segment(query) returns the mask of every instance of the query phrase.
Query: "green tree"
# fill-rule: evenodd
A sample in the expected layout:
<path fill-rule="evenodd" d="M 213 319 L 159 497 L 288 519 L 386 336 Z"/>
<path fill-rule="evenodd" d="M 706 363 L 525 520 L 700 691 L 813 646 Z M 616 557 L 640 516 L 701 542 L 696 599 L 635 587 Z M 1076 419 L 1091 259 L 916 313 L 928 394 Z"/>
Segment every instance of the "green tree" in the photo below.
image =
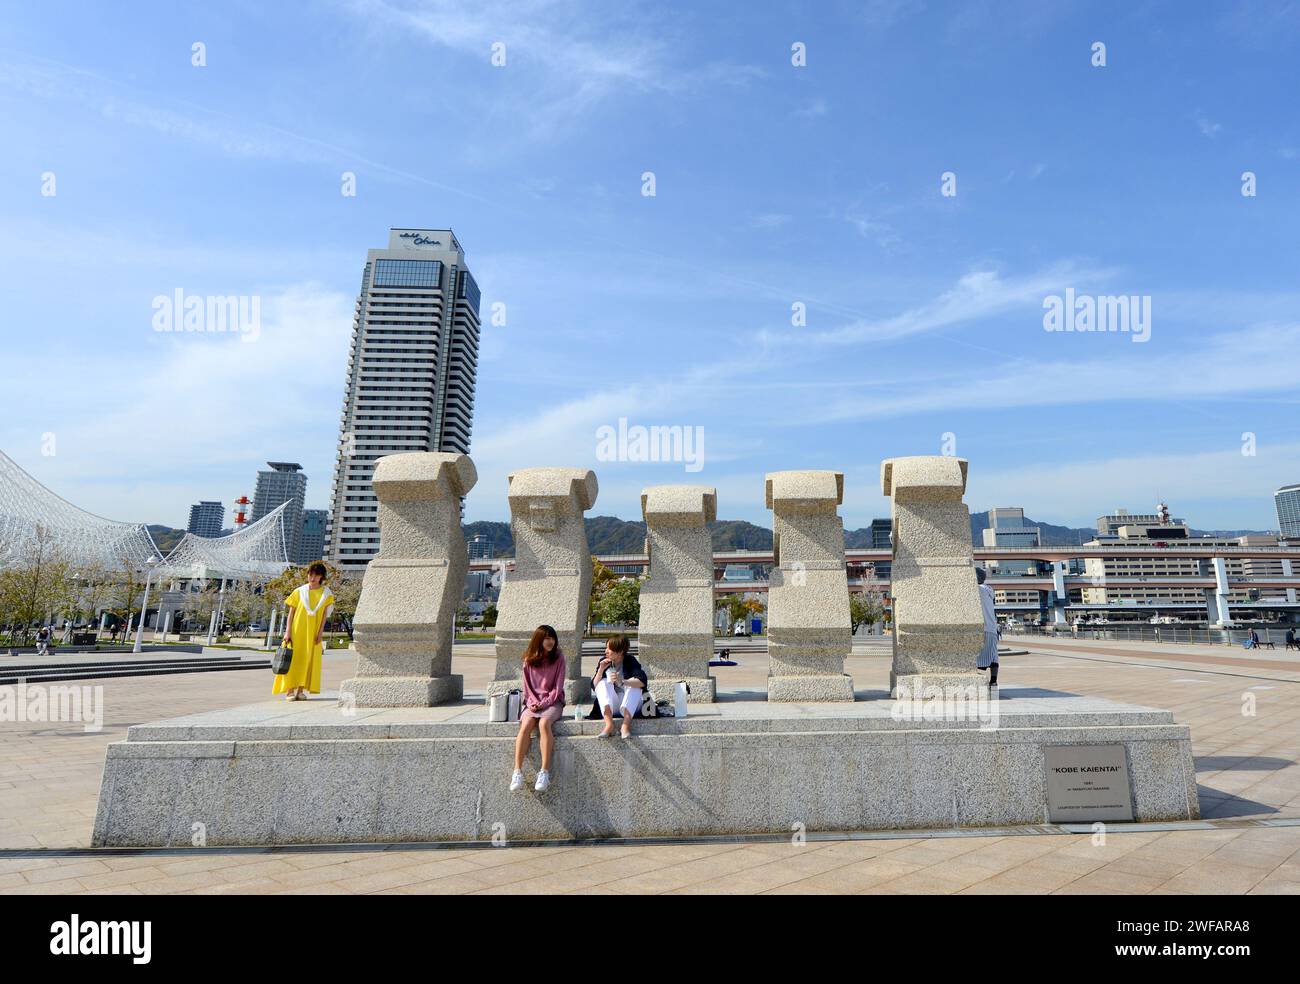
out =
<path fill-rule="evenodd" d="M 331 620 L 343 625 L 351 639 L 352 633 L 352 625 L 361 592 L 362 578 L 345 576 L 340 572 L 338 579 L 329 581 L 331 590 L 335 596 L 335 602 Z"/>
<path fill-rule="evenodd" d="M 120 576 L 112 582 L 112 589 L 109 594 L 109 612 L 128 626 L 133 626 L 133 617 L 139 614 L 137 606 L 141 601 L 148 575 L 146 571 L 136 567 L 132 558 L 122 556 L 119 564 Z M 149 581 L 152 596 L 153 583 Z"/>
<path fill-rule="evenodd" d="M 595 619 L 606 624 L 620 624 L 635 623 L 639 621 L 640 611 L 639 596 L 642 580 L 629 578 L 615 581 L 604 590 L 595 611 Z"/>
<path fill-rule="evenodd" d="M 588 631 L 592 623 L 599 620 L 597 610 L 605 593 L 611 585 L 617 582 L 618 577 L 608 568 L 597 560 L 596 555 L 591 555 L 592 571 L 592 584 L 589 602 L 588 623 Z"/>
<path fill-rule="evenodd" d="M 864 624 L 870 626 L 883 619 L 884 613 L 883 605 L 878 595 L 873 592 L 850 592 L 849 600 L 850 604 L 850 616 L 853 633 L 856 633 L 859 626 Z"/>
<path fill-rule="evenodd" d="M 219 582 L 208 581 L 199 592 L 187 591 L 185 602 L 180 610 L 190 631 L 197 633 L 201 632 L 205 633 L 217 604 L 219 593 Z"/>
<path fill-rule="evenodd" d="M 265 618 L 267 605 L 263 595 L 258 593 L 253 585 L 248 581 L 228 582 L 223 609 L 225 621 L 233 627 L 241 628 L 261 618 Z"/>
<path fill-rule="evenodd" d="M 81 586 L 78 593 L 77 614 L 84 615 L 91 625 L 97 627 L 99 612 L 109 604 L 113 591 L 112 577 L 100 563 L 84 567 L 78 572 L 81 580 Z"/>
<path fill-rule="evenodd" d="M 736 622 L 746 619 L 750 611 L 749 603 L 741 594 L 731 593 L 724 596 L 718 603 L 717 607 L 727 612 L 728 622 L 726 633 L 729 635 Z"/>
<path fill-rule="evenodd" d="M 495 604 L 491 603 L 485 609 L 483 613 L 483 628 L 494 628 L 496 624 L 498 616 L 498 610 Z"/>
<path fill-rule="evenodd" d="M 22 643 L 27 643 L 33 623 L 44 623 L 51 615 L 64 612 L 70 607 L 77 588 L 77 581 L 74 570 L 58 548 L 54 532 L 42 524 L 37 524 L 29 541 L 17 549 L 15 558 L 0 575 L 0 608 L 4 614 L 4 619 L 17 629 Z"/>

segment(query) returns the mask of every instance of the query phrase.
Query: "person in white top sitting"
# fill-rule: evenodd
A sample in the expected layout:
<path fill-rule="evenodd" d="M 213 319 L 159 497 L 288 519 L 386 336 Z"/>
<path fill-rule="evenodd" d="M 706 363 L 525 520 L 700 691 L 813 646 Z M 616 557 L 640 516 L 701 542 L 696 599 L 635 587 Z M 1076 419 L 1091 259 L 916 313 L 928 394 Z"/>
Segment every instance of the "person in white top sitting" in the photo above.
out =
<path fill-rule="evenodd" d="M 992 588 L 985 583 L 986 571 L 982 568 L 976 568 L 976 576 L 983 614 L 984 632 L 984 644 L 977 659 L 977 666 L 980 670 L 991 669 L 990 687 L 996 687 L 998 683 L 998 625 L 995 612 L 995 598 Z"/>

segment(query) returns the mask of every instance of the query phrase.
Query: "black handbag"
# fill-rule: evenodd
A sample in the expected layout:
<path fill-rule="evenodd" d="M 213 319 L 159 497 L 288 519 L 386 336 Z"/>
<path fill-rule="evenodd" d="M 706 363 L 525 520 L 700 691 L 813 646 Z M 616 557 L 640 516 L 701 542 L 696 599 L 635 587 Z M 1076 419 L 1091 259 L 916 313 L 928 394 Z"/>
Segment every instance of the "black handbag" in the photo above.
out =
<path fill-rule="evenodd" d="M 292 663 L 293 655 L 292 644 L 282 642 L 272 660 L 272 666 L 273 672 L 277 675 L 283 675 L 288 673 Z"/>

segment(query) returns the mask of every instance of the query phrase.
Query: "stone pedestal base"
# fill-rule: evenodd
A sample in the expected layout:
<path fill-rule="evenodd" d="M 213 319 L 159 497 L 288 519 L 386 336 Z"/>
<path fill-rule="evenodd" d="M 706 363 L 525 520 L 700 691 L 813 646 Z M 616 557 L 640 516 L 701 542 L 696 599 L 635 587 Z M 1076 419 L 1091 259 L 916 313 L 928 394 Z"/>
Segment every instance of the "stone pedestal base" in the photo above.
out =
<path fill-rule="evenodd" d="M 589 704 L 592 699 L 592 691 L 589 679 L 581 678 L 575 680 L 571 679 L 566 681 L 565 688 L 566 710 L 571 711 L 576 704 Z"/>
<path fill-rule="evenodd" d="M 370 677 L 345 680 L 340 686 L 340 700 L 359 708 L 426 707 L 462 700 L 463 696 L 463 678 L 460 674 L 435 677 Z"/>
<path fill-rule="evenodd" d="M 690 686 L 689 703 L 713 702 L 716 698 L 716 681 L 709 672 L 709 663 L 714 651 L 714 638 L 711 631 L 706 633 L 642 633 L 637 640 L 637 658 L 648 676 L 650 690 L 658 700 L 673 700 L 676 684 L 684 680 Z"/>
<path fill-rule="evenodd" d="M 565 680 L 565 692 L 566 710 L 571 711 L 575 704 L 589 703 L 592 698 L 592 693 L 589 679 L 584 678 Z M 513 690 L 523 690 L 522 677 L 514 680 L 504 679 L 499 679 L 488 682 L 485 698 L 485 703 L 490 703 L 492 697 L 501 694 L 506 694 Z"/>
<path fill-rule="evenodd" d="M 988 695 L 990 676 L 989 672 L 937 673 L 901 673 L 891 670 L 890 679 L 890 693 L 896 699 L 923 699 L 939 695 Z"/>
<path fill-rule="evenodd" d="M 690 688 L 687 698 L 688 704 L 704 704 L 716 702 L 717 680 L 711 676 L 704 677 L 684 676 L 662 676 L 657 679 L 651 678 L 649 690 L 656 701 L 666 700 L 672 702 L 675 698 L 676 684 L 680 681 L 686 682 Z"/>
<path fill-rule="evenodd" d="M 800 675 L 770 676 L 768 680 L 768 702 L 810 702 L 855 701 L 852 677 L 844 674 L 832 675 Z"/>
<path fill-rule="evenodd" d="M 525 764 L 526 791 L 507 790 L 517 723 L 489 723 L 482 705 L 340 714 L 334 701 L 269 702 L 130 727 L 126 741 L 108 745 L 92 842 L 95 846 L 191 848 L 195 823 L 204 823 L 208 846 L 488 840 L 503 832 L 508 841 L 633 837 L 697 837 L 789 832 L 795 823 L 811 831 L 904 830 L 1050 823 L 1046 758 L 1058 746 L 1124 746 L 1135 822 L 1186 821 L 1200 816 L 1190 734 L 1165 711 L 1008 686 L 997 702 L 956 708 L 951 720 L 930 720 L 928 710 L 879 697 L 848 704 L 769 704 L 760 695 L 703 706 L 688 717 L 637 721 L 632 742 L 598 740 L 601 721 L 558 721 L 550 790 L 539 795 L 531 790 L 539 754 L 536 741 Z"/>
<path fill-rule="evenodd" d="M 769 654 L 768 701 L 776 702 L 854 701 L 853 679 L 843 672 L 845 656 L 851 651 L 851 638 L 848 629 L 797 628 L 769 625 L 768 650 Z"/>

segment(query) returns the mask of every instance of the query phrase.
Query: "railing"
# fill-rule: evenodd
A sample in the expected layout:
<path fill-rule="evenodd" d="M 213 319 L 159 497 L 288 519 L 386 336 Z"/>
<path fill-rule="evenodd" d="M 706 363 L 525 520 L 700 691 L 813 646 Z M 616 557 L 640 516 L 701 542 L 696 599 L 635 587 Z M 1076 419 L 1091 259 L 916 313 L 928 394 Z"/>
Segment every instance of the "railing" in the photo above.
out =
<path fill-rule="evenodd" d="M 1004 632 L 1008 636 L 1029 636 L 1098 641 L 1125 641 L 1170 644 L 1199 644 L 1243 646 L 1250 629 L 1197 628 L 1162 625 L 1140 625 L 1124 626 L 1108 625 L 1081 627 L 1076 630 L 1038 626 L 1028 626 Z M 1285 628 L 1256 627 L 1261 645 L 1266 649 L 1270 642 L 1279 650 L 1285 649 Z"/>

